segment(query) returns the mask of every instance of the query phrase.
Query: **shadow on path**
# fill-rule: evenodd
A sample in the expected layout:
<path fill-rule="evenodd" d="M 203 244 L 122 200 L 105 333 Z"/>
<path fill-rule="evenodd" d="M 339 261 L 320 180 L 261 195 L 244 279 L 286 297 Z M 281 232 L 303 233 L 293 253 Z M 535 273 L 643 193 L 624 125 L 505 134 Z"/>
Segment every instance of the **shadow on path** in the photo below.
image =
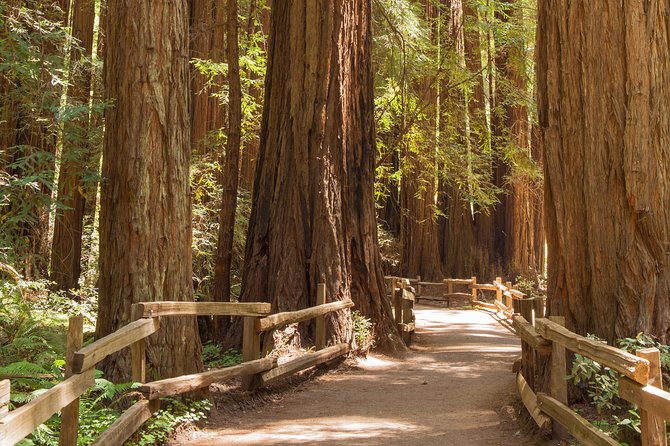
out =
<path fill-rule="evenodd" d="M 520 344 L 517 338 L 483 312 L 419 306 L 415 308 L 417 329 L 411 352 L 399 359 L 373 355 L 360 362 L 359 366 L 341 373 L 328 374 L 278 402 L 242 414 L 238 417 L 221 420 L 203 430 L 192 433 L 179 444 L 190 445 L 278 445 L 301 444 L 336 445 L 515 445 L 534 444 L 520 433 L 510 405 L 516 398 L 512 363 L 520 353 Z"/>

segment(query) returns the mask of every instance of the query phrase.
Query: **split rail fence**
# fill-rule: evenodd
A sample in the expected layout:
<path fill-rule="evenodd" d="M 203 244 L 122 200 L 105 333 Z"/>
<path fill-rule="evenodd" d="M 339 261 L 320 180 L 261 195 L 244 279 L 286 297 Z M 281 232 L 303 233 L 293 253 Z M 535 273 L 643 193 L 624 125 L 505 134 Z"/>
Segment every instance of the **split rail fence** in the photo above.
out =
<path fill-rule="evenodd" d="M 543 429 L 551 429 L 555 438 L 566 438 L 572 436 L 586 446 L 610 446 L 619 444 L 568 406 L 567 350 L 589 358 L 619 374 L 619 397 L 636 405 L 640 410 L 640 425 L 642 446 L 667 446 L 666 422 L 670 420 L 670 393 L 663 390 L 659 349 L 653 348 L 641 349 L 632 354 L 621 349 L 579 335 L 565 328 L 565 319 L 559 316 L 545 317 L 545 300 L 541 298 L 530 298 L 520 291 L 513 289 L 511 283 L 498 278 L 491 284 L 478 284 L 475 276 L 470 279 L 445 279 L 441 282 L 422 282 L 421 278 L 413 279 L 386 277 L 388 279 L 416 287 L 416 299 L 443 301 L 450 305 L 452 299 L 470 297 L 470 304 L 495 312 L 511 323 L 512 327 L 521 340 L 522 352 L 519 371 L 517 375 L 517 389 L 526 408 L 539 427 Z M 540 363 L 540 358 L 544 358 L 549 370 L 547 393 L 539 391 L 540 386 L 539 371 L 535 369 Z M 423 286 L 447 286 L 447 291 L 441 296 L 423 296 L 422 291 Z M 495 298 L 491 302 L 479 299 L 479 291 L 495 292 Z M 470 287 L 471 293 L 455 293 L 452 288 L 457 285 Z"/>
<path fill-rule="evenodd" d="M 325 314 L 353 307 L 353 301 L 339 301 L 327 303 L 325 284 L 319 284 L 317 290 L 317 305 L 303 310 L 271 314 L 271 305 L 267 303 L 162 302 L 139 303 L 132 306 L 132 322 L 111 334 L 102 338 L 83 348 L 83 319 L 80 315 L 70 318 L 67 338 L 66 379 L 18 409 L 9 411 L 10 381 L 0 381 L 0 446 L 11 446 L 22 440 L 57 412 L 61 410 L 60 446 L 77 446 L 79 399 L 94 383 L 95 366 L 106 357 L 125 348 L 131 348 L 132 380 L 143 384 L 139 389 L 143 397 L 123 413 L 96 441 L 95 445 L 114 446 L 121 445 L 137 431 L 160 407 L 160 398 L 187 393 L 207 387 L 211 384 L 241 377 L 244 390 L 267 385 L 279 379 L 346 354 L 349 350 L 349 344 L 327 345 Z M 159 331 L 161 318 L 173 316 L 237 316 L 243 318 L 243 362 L 235 366 L 146 383 L 146 338 Z M 262 357 L 261 335 L 291 324 L 305 321 L 315 319 L 315 351 L 281 364 L 271 357 Z"/>
<path fill-rule="evenodd" d="M 540 428 L 551 428 L 556 438 L 566 437 L 566 431 L 585 445 L 618 445 L 616 441 L 598 429 L 568 406 L 568 394 L 566 376 L 566 350 L 589 358 L 619 374 L 619 397 L 638 406 L 640 410 L 642 446 L 667 446 L 665 422 L 670 420 L 670 394 L 662 389 L 662 379 L 659 350 L 655 348 L 637 350 L 635 354 L 579 335 L 565 328 L 565 318 L 558 316 L 540 317 L 533 311 L 526 309 L 525 314 L 514 314 L 513 324 L 522 341 L 522 362 L 521 371 L 517 376 L 517 385 L 524 404 Z M 539 356 L 545 356 L 549 365 L 549 393 L 539 392 L 535 367 Z"/>

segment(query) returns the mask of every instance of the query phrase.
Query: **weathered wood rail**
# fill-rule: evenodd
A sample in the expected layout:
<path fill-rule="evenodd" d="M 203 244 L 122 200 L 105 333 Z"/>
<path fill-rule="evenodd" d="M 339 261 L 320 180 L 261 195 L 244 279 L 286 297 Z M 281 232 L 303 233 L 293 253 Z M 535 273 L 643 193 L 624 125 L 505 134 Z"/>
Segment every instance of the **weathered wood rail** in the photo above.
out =
<path fill-rule="evenodd" d="M 585 446 L 617 445 L 617 442 L 574 411 L 568 406 L 567 375 L 567 350 L 589 358 L 619 373 L 619 396 L 640 408 L 642 446 L 667 446 L 666 422 L 670 420 L 670 392 L 662 390 L 662 378 L 660 364 L 660 352 L 655 348 L 638 350 L 635 355 L 614 347 L 587 338 L 572 332 L 564 327 L 564 318 L 556 316 L 545 317 L 545 301 L 541 298 L 530 298 L 520 291 L 513 289 L 511 283 L 498 278 L 491 284 L 479 284 L 476 277 L 469 279 L 445 279 L 440 282 L 423 282 L 420 277 L 416 279 L 387 277 L 388 288 L 395 290 L 398 283 L 416 286 L 416 299 L 436 300 L 451 303 L 447 296 L 452 295 L 454 285 L 467 285 L 473 292 L 469 295 L 463 293 L 455 297 L 470 297 L 471 304 L 503 316 L 505 321 L 510 321 L 512 330 L 521 338 L 522 350 L 520 369 L 517 375 L 517 388 L 522 401 L 530 414 L 540 428 L 551 429 L 555 438 L 565 438 L 571 435 Z M 541 357 L 546 358 L 549 367 L 548 392 L 538 391 L 540 383 L 536 383 L 536 367 Z M 449 288 L 443 296 L 429 298 L 421 294 L 421 286 L 445 286 Z M 490 302 L 479 299 L 478 291 L 495 291 L 495 299 Z"/>
<path fill-rule="evenodd" d="M 551 428 L 555 438 L 565 438 L 569 434 L 585 445 L 618 445 L 616 441 L 597 428 L 570 408 L 568 404 L 566 351 L 570 351 L 591 359 L 619 374 L 620 397 L 638 406 L 641 413 L 641 436 L 643 446 L 667 446 L 666 421 L 670 421 L 670 393 L 663 390 L 660 363 L 660 353 L 658 349 L 642 349 L 633 354 L 577 334 L 564 327 L 565 321 L 563 317 L 557 316 L 546 318 L 536 316 L 531 299 L 519 299 L 513 319 L 514 326 L 522 341 L 522 367 L 517 376 L 517 384 L 523 403 L 540 428 Z M 547 392 L 539 391 L 539 383 L 535 383 L 536 361 L 539 356 L 548 356 L 549 375 Z"/>
<path fill-rule="evenodd" d="M 244 389 L 266 385 L 297 372 L 334 359 L 349 352 L 349 344 L 327 345 L 327 327 L 324 317 L 329 313 L 350 308 L 355 305 L 350 301 L 326 302 L 325 284 L 317 284 L 317 305 L 303 310 L 272 314 L 270 303 L 154 302 L 133 304 L 131 323 L 83 348 L 83 318 L 77 316 L 70 319 L 67 342 L 66 379 L 28 403 L 13 411 L 8 410 L 10 395 L 10 380 L 0 381 L 0 446 L 12 446 L 22 440 L 57 412 L 61 411 L 60 446 L 77 446 L 79 397 L 94 385 L 95 366 L 105 358 L 125 348 L 131 348 L 132 380 L 143 384 L 139 389 L 143 397 L 123 413 L 93 444 L 105 446 L 117 446 L 122 444 L 136 432 L 160 407 L 160 398 L 187 393 L 234 378 L 242 377 Z M 243 316 L 243 362 L 235 366 L 145 383 L 146 354 L 145 339 L 160 329 L 160 318 L 174 316 L 225 316 Z M 273 357 L 261 357 L 261 333 L 310 319 L 316 319 L 315 330 L 316 351 L 280 365 Z"/>
<path fill-rule="evenodd" d="M 417 288 L 410 286 L 411 280 L 392 276 L 386 276 L 387 294 L 393 307 L 394 319 L 397 329 L 406 345 L 410 345 L 412 336 L 415 331 L 415 322 L 414 305 L 417 298 Z"/>

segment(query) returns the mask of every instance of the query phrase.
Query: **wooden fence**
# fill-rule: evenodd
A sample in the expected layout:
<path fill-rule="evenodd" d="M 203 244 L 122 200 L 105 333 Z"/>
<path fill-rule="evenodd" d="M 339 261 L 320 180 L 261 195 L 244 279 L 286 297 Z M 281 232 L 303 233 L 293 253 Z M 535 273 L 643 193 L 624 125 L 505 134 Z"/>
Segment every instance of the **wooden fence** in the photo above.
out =
<path fill-rule="evenodd" d="M 403 340 L 406 345 L 410 344 L 412 335 L 415 331 L 415 321 L 414 306 L 417 294 L 415 289 L 410 284 L 411 280 L 392 276 L 386 276 L 387 294 L 393 308 L 394 318 L 398 331 L 401 335 Z"/>
<path fill-rule="evenodd" d="M 278 379 L 346 354 L 349 350 L 349 344 L 326 345 L 327 336 L 325 314 L 355 306 L 351 300 L 326 303 L 325 284 L 318 284 L 317 305 L 303 310 L 272 314 L 270 303 L 157 302 L 138 303 L 132 306 L 132 322 L 113 333 L 98 340 L 83 348 L 83 318 L 79 316 L 71 318 L 67 338 L 67 350 L 65 380 L 16 410 L 8 411 L 10 395 L 10 381 L 0 381 L 0 446 L 11 446 L 22 440 L 57 412 L 61 411 L 60 446 L 76 446 L 78 425 L 79 397 L 94 385 L 95 366 L 106 357 L 127 347 L 131 348 L 132 381 L 144 383 L 139 389 L 143 397 L 120 416 L 96 441 L 94 445 L 119 446 L 134 434 L 160 407 L 159 398 L 186 393 L 237 377 L 242 377 L 244 389 L 267 385 Z M 243 316 L 243 362 L 235 366 L 145 383 L 146 354 L 145 349 L 146 338 L 159 330 L 161 318 L 172 316 Z M 262 357 L 261 334 L 275 330 L 289 324 L 304 321 L 315 318 L 315 353 L 309 353 L 280 365 L 272 357 Z"/>
<path fill-rule="evenodd" d="M 568 406 L 566 351 L 570 351 L 591 359 L 619 374 L 619 397 L 640 407 L 642 446 L 667 446 L 665 421 L 670 420 L 670 393 L 662 390 L 662 380 L 659 350 L 654 348 L 637 350 L 635 355 L 618 348 L 578 335 L 565 328 L 565 319 L 559 316 L 543 317 L 544 310 L 531 299 L 518 299 L 513 317 L 513 325 L 522 341 L 522 365 L 517 377 L 517 385 L 522 401 L 537 424 L 542 428 L 551 428 L 555 438 L 564 438 L 569 433 L 584 445 L 618 445 L 616 441 L 598 429 Z M 540 383 L 535 382 L 537 359 L 543 355 L 549 367 L 549 382 L 548 393 L 538 391 Z"/>

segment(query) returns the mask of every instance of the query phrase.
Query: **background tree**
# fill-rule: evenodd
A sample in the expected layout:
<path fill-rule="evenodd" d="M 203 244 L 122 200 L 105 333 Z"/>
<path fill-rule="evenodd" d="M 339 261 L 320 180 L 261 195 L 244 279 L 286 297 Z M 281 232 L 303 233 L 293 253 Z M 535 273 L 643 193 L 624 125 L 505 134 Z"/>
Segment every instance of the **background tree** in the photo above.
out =
<path fill-rule="evenodd" d="M 225 302 L 230 302 L 231 273 L 232 257 L 239 178 L 242 113 L 242 96 L 240 76 L 238 35 L 238 15 L 237 0 L 228 0 L 227 41 L 228 77 L 229 92 L 227 141 L 223 179 L 223 189 L 216 259 L 214 271 L 214 284 L 213 293 L 214 301 Z M 223 337 L 228 324 L 229 318 L 221 318 L 223 325 L 215 336 L 219 339 Z"/>
<path fill-rule="evenodd" d="M 106 127 L 103 160 L 103 183 L 100 222 L 100 297 L 96 336 L 103 336 L 130 322 L 130 304 L 141 301 L 172 300 L 192 300 L 191 229 L 189 178 L 190 140 L 188 102 L 188 21 L 186 0 L 166 3 L 156 0 L 136 3 L 110 2 L 108 6 L 105 72 L 107 97 L 114 103 L 106 112 Z M 165 377 L 190 373 L 201 369 L 200 346 L 195 317 L 164 319 L 160 334 L 150 339 L 147 356 L 154 375 Z M 130 368 L 127 355 L 117 355 L 104 366 L 111 380 L 128 380 Z"/>
<path fill-rule="evenodd" d="M 670 7 L 666 2 L 623 2 L 615 4 L 596 2 L 573 3 L 549 0 L 538 3 L 537 77 L 540 136 L 545 158 L 545 215 L 549 256 L 548 301 L 551 313 L 565 315 L 568 327 L 581 333 L 593 333 L 610 341 L 643 331 L 667 339 L 670 322 L 670 267 L 667 242 L 670 232 L 670 184 L 667 168 L 670 163 L 670 109 L 667 18 Z"/>
<path fill-rule="evenodd" d="M 93 147 L 89 139 L 89 123 L 92 118 L 90 104 L 92 72 L 92 57 L 96 8 L 94 0 L 76 0 L 73 10 L 72 29 L 72 36 L 77 42 L 72 48 L 69 67 L 70 81 L 67 97 L 71 107 L 76 108 L 72 116 L 66 121 L 63 133 L 61 161 L 58 180 L 58 194 L 57 199 L 61 207 L 56 214 L 52 244 L 50 277 L 57 289 L 68 290 L 77 287 L 81 269 L 82 241 L 86 196 L 91 196 L 91 181 L 85 182 L 86 171 L 93 169 L 97 171 L 96 157 L 91 154 Z"/>

